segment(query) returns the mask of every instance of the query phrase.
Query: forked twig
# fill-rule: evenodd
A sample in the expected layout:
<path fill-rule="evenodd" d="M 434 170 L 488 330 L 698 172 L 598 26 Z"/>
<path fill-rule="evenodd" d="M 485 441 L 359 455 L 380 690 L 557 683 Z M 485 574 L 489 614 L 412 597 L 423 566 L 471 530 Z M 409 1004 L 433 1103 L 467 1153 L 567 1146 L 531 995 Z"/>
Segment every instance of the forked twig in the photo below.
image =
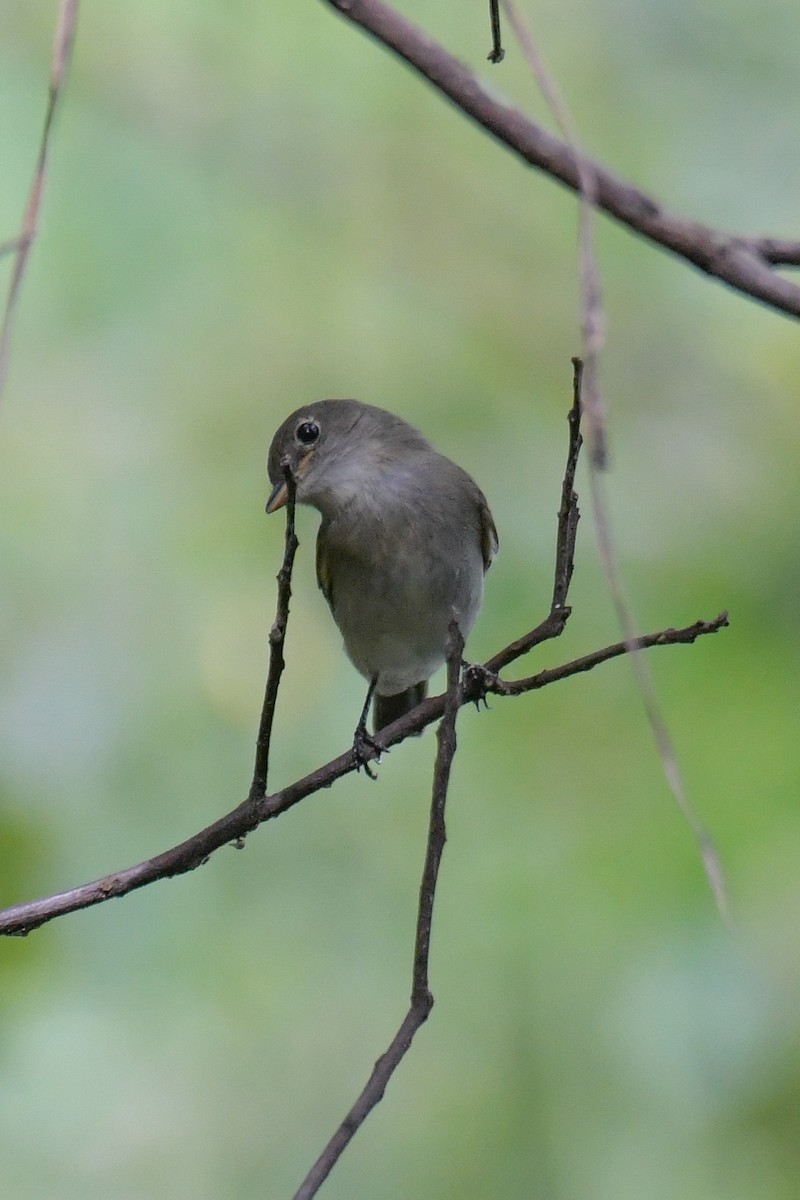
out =
<path fill-rule="evenodd" d="M 261 724 L 265 733 L 257 754 L 258 785 L 240 805 L 200 832 L 171 849 L 131 867 L 70 890 L 0 911 L 0 935 L 23 935 L 57 917 L 119 897 L 158 880 L 185 873 L 204 863 L 213 852 L 251 832 L 256 826 L 287 811 L 296 804 L 355 770 L 351 749 L 273 795 L 258 794 L 265 767 L 270 717 L 266 702 Z M 636 644 L 617 643 L 515 683 L 498 682 L 497 672 L 542 642 L 559 635 L 569 614 L 568 595 L 579 514 L 573 484 L 580 443 L 579 417 L 574 396 L 570 422 L 570 440 L 558 524 L 554 588 L 550 614 L 540 625 L 493 656 L 482 666 L 467 672 L 458 700 L 460 704 L 477 699 L 488 691 L 511 696 L 534 690 L 591 669 L 632 650 L 658 646 L 685 644 L 727 626 L 727 614 L 680 629 L 666 629 L 636 640 Z M 430 698 L 381 732 L 381 743 L 388 749 L 442 717 L 445 707 L 445 695 Z M 575 361 L 575 392 L 579 391 L 580 363 Z M 366 747 L 367 759 L 376 755 Z"/>
<path fill-rule="evenodd" d="M 510 697 L 527 693 L 590 670 L 601 664 L 615 658 L 658 646 L 686 644 L 692 644 L 701 636 L 718 632 L 729 625 L 728 612 L 723 612 L 710 621 L 698 621 L 681 629 L 670 628 L 651 634 L 639 636 L 630 641 L 620 641 L 556 667 L 542 670 L 534 675 L 511 681 L 502 680 L 485 667 L 471 667 L 472 675 L 468 670 L 464 690 L 464 700 L 478 700 L 486 693 Z"/>

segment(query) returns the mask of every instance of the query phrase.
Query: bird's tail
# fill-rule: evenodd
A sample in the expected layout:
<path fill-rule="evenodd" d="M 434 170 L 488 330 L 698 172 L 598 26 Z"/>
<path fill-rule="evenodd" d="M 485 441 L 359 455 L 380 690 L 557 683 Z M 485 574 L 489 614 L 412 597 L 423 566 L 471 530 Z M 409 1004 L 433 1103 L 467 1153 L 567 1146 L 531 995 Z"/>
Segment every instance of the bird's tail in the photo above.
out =
<path fill-rule="evenodd" d="M 393 695 L 385 695 L 375 694 L 373 702 L 373 732 L 377 734 L 382 729 L 404 715 L 419 704 L 427 696 L 427 681 L 424 680 L 401 692 Z"/>

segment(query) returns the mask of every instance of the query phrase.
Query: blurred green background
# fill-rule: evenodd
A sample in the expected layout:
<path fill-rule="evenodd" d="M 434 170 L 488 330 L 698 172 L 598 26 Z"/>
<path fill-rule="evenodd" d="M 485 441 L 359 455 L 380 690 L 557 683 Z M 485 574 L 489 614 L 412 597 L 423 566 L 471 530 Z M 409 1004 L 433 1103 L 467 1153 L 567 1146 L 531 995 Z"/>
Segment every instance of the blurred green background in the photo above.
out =
<path fill-rule="evenodd" d="M 95 878 L 173 845 L 239 802 L 248 787 L 284 523 L 265 517 L 264 455 L 275 426 L 307 397 L 352 394 L 402 413 L 474 474 L 490 499 L 502 541 L 470 655 L 484 658 L 546 612 L 576 332 L 575 201 L 475 130 L 380 49 L 314 1 L 87 4 L 53 146 L 41 229 L 22 294 L 0 424 L 0 896 L 6 905 Z M 731 612 L 728 632 L 649 656 L 695 808 L 718 841 L 740 932 L 731 938 L 715 911 L 691 836 L 667 789 L 627 663 L 617 662 L 540 694 L 463 713 L 433 941 L 434 1012 L 386 1095 L 323 1190 L 329 1200 L 500 1197 L 510 1200 L 784 1200 L 800 1190 L 798 606 L 800 471 L 798 326 L 734 295 L 602 220 L 597 231 L 610 328 L 602 375 L 611 415 L 610 501 L 625 579 L 643 630 Z M 0 1185 L 7 1200 L 244 1200 L 291 1196 L 405 1013 L 435 737 L 430 733 L 386 758 L 377 784 L 350 777 L 193 873 L 1 944 Z M 795 1 L 547 0 L 531 8 L 535 31 L 590 152 L 677 210 L 729 230 L 797 236 L 800 186 L 796 53 L 800 24 Z M 286 784 L 347 746 L 363 692 L 313 581 L 314 513 L 304 512 L 272 781 Z M 18 229 L 43 116 L 56 5 L 5 0 L 0 17 L 0 239 Z M 510 36 L 505 64 L 490 69 L 486 4 L 407 0 L 403 9 L 538 118 L 548 119 Z M 562 641 L 537 654 L 531 671 L 619 637 L 595 551 L 585 475 L 573 618 Z"/>

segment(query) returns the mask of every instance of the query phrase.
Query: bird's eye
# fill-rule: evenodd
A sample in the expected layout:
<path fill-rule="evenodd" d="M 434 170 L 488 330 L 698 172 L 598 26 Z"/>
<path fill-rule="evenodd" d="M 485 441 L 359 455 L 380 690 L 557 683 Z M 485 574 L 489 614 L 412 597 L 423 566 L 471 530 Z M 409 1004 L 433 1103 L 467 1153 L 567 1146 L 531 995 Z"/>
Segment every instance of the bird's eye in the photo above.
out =
<path fill-rule="evenodd" d="M 296 437 L 299 442 L 304 445 L 309 446 L 316 442 L 320 433 L 319 425 L 314 420 L 308 420 L 302 422 L 297 428 L 296 433 Z"/>

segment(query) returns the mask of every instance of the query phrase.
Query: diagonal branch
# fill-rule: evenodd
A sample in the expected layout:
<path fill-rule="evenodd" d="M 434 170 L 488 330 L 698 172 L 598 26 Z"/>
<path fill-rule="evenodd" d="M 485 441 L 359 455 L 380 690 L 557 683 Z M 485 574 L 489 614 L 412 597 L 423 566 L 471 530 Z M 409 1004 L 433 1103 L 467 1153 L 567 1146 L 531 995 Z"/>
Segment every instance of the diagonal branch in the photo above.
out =
<path fill-rule="evenodd" d="M 543 670 L 534 675 L 512 681 L 502 680 L 492 672 L 480 667 L 475 669 L 475 674 L 465 688 L 465 700 L 478 700 L 484 692 L 505 696 L 516 696 L 537 690 L 556 682 L 590 670 L 603 663 L 624 655 L 663 645 L 693 644 L 700 636 L 717 632 L 729 625 L 728 614 L 724 611 L 711 621 L 699 621 L 680 629 L 670 628 L 651 634 L 639 636 L 629 641 L 620 641 L 556 667 Z"/>
<path fill-rule="evenodd" d="M 464 641 L 454 620 L 451 624 L 447 661 L 447 688 L 443 698 L 443 714 L 437 733 L 437 753 L 434 768 L 432 796 L 425 860 L 420 889 L 414 953 L 410 1008 L 386 1051 L 377 1061 L 366 1085 L 294 1196 L 292 1200 L 311 1200 L 373 1108 L 381 1101 L 390 1078 L 409 1049 L 415 1033 L 428 1018 L 434 1002 L 429 986 L 428 969 L 433 910 L 440 863 L 446 839 L 445 812 L 450 773 L 457 744 L 455 728 L 457 714 L 462 702 L 460 676 Z"/>
<path fill-rule="evenodd" d="M 596 207 L 635 232 L 738 291 L 793 317 L 800 317 L 800 287 L 771 269 L 776 266 L 800 266 L 800 243 L 782 239 L 735 236 L 669 212 L 653 198 L 594 161 L 584 160 L 593 174 Z M 526 162 L 577 192 L 581 189 L 580 172 L 569 144 L 552 136 L 507 101 L 500 99 L 469 69 L 424 32 L 380 0 L 323 0 L 328 6 L 365 31 L 424 77 L 462 112 Z"/>
<path fill-rule="evenodd" d="M 205 864 L 213 852 L 228 844 L 236 843 L 260 824 L 281 815 L 309 796 L 326 788 L 356 769 L 351 748 L 288 787 L 254 803 L 250 798 L 192 837 L 151 859 L 76 888 L 0 911 L 0 936 L 25 935 L 53 919 L 125 895 L 157 881 L 183 874 Z M 587 671 L 629 652 L 659 646 L 690 644 L 702 636 L 718 632 L 729 624 L 726 612 L 710 621 L 700 621 L 683 628 L 670 628 L 638 638 L 631 646 L 622 641 L 517 682 L 498 681 L 489 665 L 468 671 L 460 704 L 478 700 L 487 692 L 510 696 L 523 694 Z M 389 749 L 443 717 L 445 695 L 429 698 L 380 734 L 383 747 Z M 367 748 L 365 753 L 368 760 L 377 754 Z"/>

